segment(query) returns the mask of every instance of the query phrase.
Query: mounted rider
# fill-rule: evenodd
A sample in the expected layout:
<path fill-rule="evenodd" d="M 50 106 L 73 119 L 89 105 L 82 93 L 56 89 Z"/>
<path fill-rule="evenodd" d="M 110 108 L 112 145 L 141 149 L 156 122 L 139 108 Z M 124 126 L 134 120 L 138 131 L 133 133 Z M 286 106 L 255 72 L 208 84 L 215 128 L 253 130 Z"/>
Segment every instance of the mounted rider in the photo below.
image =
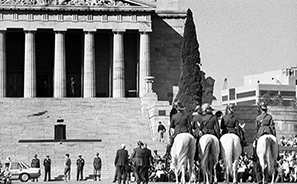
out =
<path fill-rule="evenodd" d="M 275 124 L 271 115 L 267 113 L 267 105 L 263 102 L 261 102 L 260 105 L 261 114 L 256 118 L 256 138 L 253 145 L 254 149 L 254 158 L 256 155 L 256 147 L 258 138 L 262 136 L 262 135 L 269 134 L 276 136 L 276 133 Z"/>
<path fill-rule="evenodd" d="M 219 125 L 218 118 L 217 116 L 213 114 L 213 110 L 214 110 L 208 103 L 204 103 L 201 108 L 203 112 L 202 119 L 202 121 L 200 125 L 200 130 L 201 130 L 203 135 L 206 134 L 210 134 L 215 135 L 219 140 L 220 136 L 220 129 Z"/>
<path fill-rule="evenodd" d="M 192 128 L 190 122 L 190 117 L 184 112 L 185 110 L 185 108 L 181 102 L 177 102 L 177 106 L 176 107 L 178 111 L 177 113 L 172 116 L 169 128 L 169 134 L 171 134 L 171 129 L 174 129 L 174 133 L 171 135 L 170 136 L 169 144 L 167 146 L 166 152 L 164 156 L 165 157 L 170 157 L 170 153 L 172 145 L 173 145 L 174 139 L 178 134 L 183 133 L 192 133 Z"/>
<path fill-rule="evenodd" d="M 221 123 L 222 135 L 223 135 L 227 133 L 232 133 L 237 134 L 241 141 L 241 144 L 242 148 L 249 145 L 247 143 L 245 140 L 244 134 L 244 130 L 241 127 L 238 119 L 235 113 L 234 112 L 234 106 L 235 105 L 231 104 L 227 106 L 226 111 L 227 109 L 227 114 L 222 118 Z"/>

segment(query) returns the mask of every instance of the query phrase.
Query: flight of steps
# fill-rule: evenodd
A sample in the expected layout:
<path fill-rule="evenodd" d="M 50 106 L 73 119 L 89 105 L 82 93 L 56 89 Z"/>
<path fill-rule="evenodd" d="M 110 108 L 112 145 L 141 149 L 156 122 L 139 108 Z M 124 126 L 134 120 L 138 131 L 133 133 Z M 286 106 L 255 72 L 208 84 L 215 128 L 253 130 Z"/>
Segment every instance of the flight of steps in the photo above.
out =
<path fill-rule="evenodd" d="M 117 150 L 122 143 L 126 144 L 127 150 L 131 153 L 138 140 L 146 142 L 151 150 L 157 149 L 160 155 L 164 154 L 166 143 L 153 143 L 151 136 L 151 132 L 148 118 L 142 116 L 141 107 L 141 100 L 138 98 L 121 98 L 117 99 L 109 98 L 97 98 L 93 99 L 75 98 L 56 99 L 50 98 L 34 98 L 30 99 L 20 98 L 5 98 L 0 100 L 0 138 L 1 142 L 0 147 L 0 155 L 3 160 L 9 157 L 13 160 L 25 161 L 26 163 L 30 164 L 34 154 L 38 154 L 42 166 L 44 157 L 48 154 L 52 160 L 52 178 L 57 177 L 63 174 L 65 154 L 69 152 L 72 163 L 72 168 L 71 175 L 72 179 L 76 179 L 76 161 L 80 153 L 86 162 L 84 173 L 84 177 L 87 177 L 93 173 L 93 168 L 92 163 L 96 153 L 99 152 L 102 160 L 102 180 L 112 180 L 115 171 L 114 162 L 114 158 Z M 66 139 L 102 139 L 102 142 L 56 142 L 46 143 L 42 142 L 24 143 L 19 143 L 19 140 L 26 140 L 31 139 L 35 140 L 46 139 L 54 139 L 54 127 L 59 117 L 63 118 L 66 126 Z"/>

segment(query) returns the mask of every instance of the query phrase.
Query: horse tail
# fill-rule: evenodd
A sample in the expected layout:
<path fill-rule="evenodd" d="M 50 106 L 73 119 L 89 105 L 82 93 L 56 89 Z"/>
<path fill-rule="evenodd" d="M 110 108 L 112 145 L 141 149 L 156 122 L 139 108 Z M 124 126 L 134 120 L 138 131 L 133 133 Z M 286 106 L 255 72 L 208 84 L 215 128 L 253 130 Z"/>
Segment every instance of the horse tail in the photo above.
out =
<path fill-rule="evenodd" d="M 191 145 L 190 147 L 191 142 L 189 140 L 188 144 L 182 144 L 182 146 L 180 150 L 180 152 L 177 158 L 177 171 L 181 171 L 182 166 L 186 160 L 187 157 L 190 149 L 191 149 Z"/>
<path fill-rule="evenodd" d="M 270 175 L 274 172 L 274 167 L 275 163 L 274 158 L 273 148 L 274 142 L 272 138 L 271 137 L 267 137 L 266 142 L 266 154 L 263 155 L 266 155 L 266 160 L 268 172 L 269 176 Z"/>
<path fill-rule="evenodd" d="M 230 173 L 232 177 L 234 177 L 233 174 L 233 169 L 232 164 L 233 166 L 235 152 L 234 145 L 233 141 L 231 142 L 230 143 L 230 149 L 225 150 L 225 157 L 226 169 L 228 169 L 229 175 Z"/>
<path fill-rule="evenodd" d="M 214 157 L 211 153 L 211 148 L 213 141 L 211 138 L 209 142 L 207 142 L 207 143 L 204 150 L 204 154 L 201 160 L 201 166 L 203 166 L 202 169 L 203 167 L 203 172 L 206 173 L 211 173 L 212 171 L 212 167 L 214 164 Z"/>

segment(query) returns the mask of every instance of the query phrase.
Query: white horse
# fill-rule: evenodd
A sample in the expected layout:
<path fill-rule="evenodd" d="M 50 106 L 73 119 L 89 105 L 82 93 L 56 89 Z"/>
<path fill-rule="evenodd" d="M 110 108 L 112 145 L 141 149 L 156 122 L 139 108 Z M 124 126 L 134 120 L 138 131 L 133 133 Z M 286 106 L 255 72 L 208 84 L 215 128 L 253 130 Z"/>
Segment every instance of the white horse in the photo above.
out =
<path fill-rule="evenodd" d="M 203 175 L 204 183 L 206 182 L 208 184 L 213 183 L 213 176 L 214 178 L 214 182 L 217 183 L 216 168 L 216 166 L 218 162 L 220 149 L 219 145 L 219 141 L 217 137 L 213 135 L 209 134 L 206 134 L 202 136 L 199 141 L 199 145 L 200 151 L 199 149 L 201 161 L 200 162 L 200 166 L 203 172 Z"/>
<path fill-rule="evenodd" d="M 229 177 L 230 173 L 233 179 L 233 183 L 238 183 L 237 178 L 238 180 L 238 163 L 240 155 L 242 152 L 242 148 L 240 143 L 240 139 L 236 134 L 230 133 L 226 133 L 228 134 L 224 134 L 220 139 L 221 145 L 221 153 L 224 160 L 225 165 L 226 169 L 226 183 L 228 184 L 229 182 Z"/>
<path fill-rule="evenodd" d="M 176 183 L 180 183 L 178 181 L 178 177 L 181 172 L 181 182 L 182 184 L 186 183 L 185 175 L 186 175 L 187 168 L 189 172 L 189 176 L 191 176 L 193 167 L 194 167 L 194 156 L 196 149 L 195 144 L 196 146 L 196 142 L 194 138 L 191 134 L 187 133 L 180 133 L 175 137 L 173 145 L 171 151 L 172 161 L 173 167 L 174 165 L 175 171 Z"/>
<path fill-rule="evenodd" d="M 267 179 L 265 174 L 264 171 L 267 167 L 268 175 L 269 176 L 273 175 L 272 176 L 271 184 L 275 183 L 274 182 L 275 176 L 275 165 L 277 160 L 278 154 L 278 144 L 277 139 L 274 135 L 268 134 L 261 136 L 258 140 L 257 146 L 256 149 L 257 156 L 258 156 L 261 167 L 262 175 L 262 180 L 263 184 L 265 184 L 267 183 Z"/>

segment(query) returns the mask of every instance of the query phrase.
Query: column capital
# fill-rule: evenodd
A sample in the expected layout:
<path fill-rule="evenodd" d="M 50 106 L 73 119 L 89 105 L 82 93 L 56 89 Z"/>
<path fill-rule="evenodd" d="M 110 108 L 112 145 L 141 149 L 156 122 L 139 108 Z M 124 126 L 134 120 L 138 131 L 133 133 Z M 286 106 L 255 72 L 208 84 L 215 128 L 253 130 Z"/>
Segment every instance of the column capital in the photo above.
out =
<path fill-rule="evenodd" d="M 63 33 L 67 31 L 67 29 L 56 29 L 52 30 L 55 32 L 59 32 Z"/>
<path fill-rule="evenodd" d="M 36 33 L 37 30 L 24 30 L 25 33 L 34 33 L 32 34 Z"/>
<path fill-rule="evenodd" d="M 114 29 L 111 31 L 115 34 L 122 34 L 127 30 L 125 29 Z"/>
<path fill-rule="evenodd" d="M 85 33 L 90 33 L 88 32 L 93 33 L 94 33 L 98 30 L 96 29 L 83 29 L 84 34 Z"/>
<path fill-rule="evenodd" d="M 140 34 L 147 34 L 152 33 L 152 30 L 150 29 L 145 29 L 147 30 L 141 29 L 139 31 Z"/>

